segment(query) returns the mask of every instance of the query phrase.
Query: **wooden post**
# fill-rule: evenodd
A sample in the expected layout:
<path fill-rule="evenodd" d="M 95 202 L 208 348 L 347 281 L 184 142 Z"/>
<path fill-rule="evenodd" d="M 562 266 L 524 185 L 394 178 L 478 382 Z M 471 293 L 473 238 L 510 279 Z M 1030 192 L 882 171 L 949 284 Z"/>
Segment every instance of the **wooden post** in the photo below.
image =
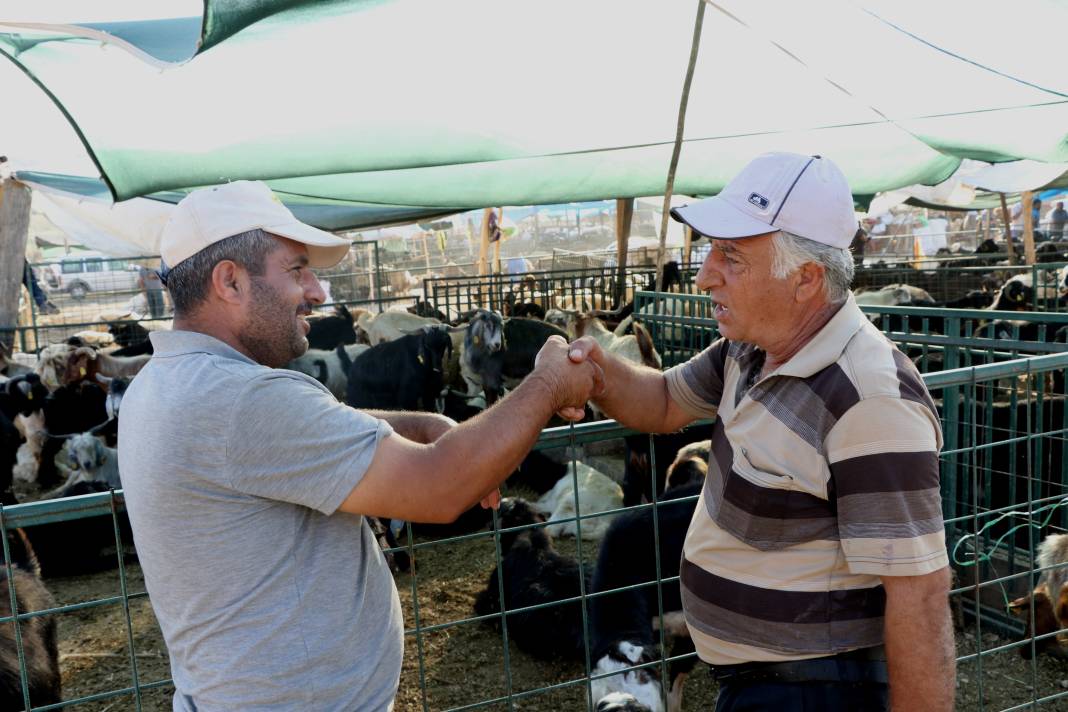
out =
<path fill-rule="evenodd" d="M 494 269 L 497 274 L 501 274 L 502 272 L 501 257 L 500 259 L 501 244 L 504 240 L 503 221 L 503 206 L 498 209 L 498 225 L 500 236 L 498 240 L 494 243 Z"/>
<path fill-rule="evenodd" d="M 1034 228 L 1032 212 L 1034 194 L 1030 191 L 1024 191 L 1021 197 L 1023 224 L 1023 238 L 1026 264 L 1033 265 L 1036 263 L 1036 255 L 1034 239 Z"/>
<path fill-rule="evenodd" d="M 1004 193 L 999 193 L 1002 214 L 1003 226 L 1007 247 L 1007 254 L 1009 263 L 1013 265 L 1017 264 L 1017 261 L 1011 237 L 1011 221 Z"/>
<path fill-rule="evenodd" d="M 993 220 L 992 211 L 991 209 L 987 209 L 984 213 L 985 222 L 984 223 L 984 234 L 983 241 L 989 240 L 991 237 L 991 229 Z"/>
<path fill-rule="evenodd" d="M 489 249 L 489 230 L 490 214 L 493 208 L 484 209 L 481 227 L 481 239 L 478 263 L 478 275 L 484 275 L 487 273 L 487 260 Z"/>
<path fill-rule="evenodd" d="M 621 307 L 625 299 L 625 287 L 629 237 L 633 217 L 634 199 L 617 199 L 616 204 L 617 269 L 616 292 L 613 308 L 617 309 Z"/>
<path fill-rule="evenodd" d="M 691 255 L 693 235 L 693 229 L 688 225 L 684 225 L 684 244 L 682 258 L 683 263 L 682 267 L 686 267 L 691 261 Z"/>
<path fill-rule="evenodd" d="M 31 192 L 28 187 L 12 179 L 5 179 L 0 182 L 0 341 L 9 352 L 13 350 L 20 292 L 23 281 L 25 254 L 30 222 Z"/>
<path fill-rule="evenodd" d="M 425 273 L 429 276 L 431 269 L 431 262 L 429 246 L 429 238 L 432 233 L 428 232 L 423 232 L 423 243 L 425 262 Z"/>

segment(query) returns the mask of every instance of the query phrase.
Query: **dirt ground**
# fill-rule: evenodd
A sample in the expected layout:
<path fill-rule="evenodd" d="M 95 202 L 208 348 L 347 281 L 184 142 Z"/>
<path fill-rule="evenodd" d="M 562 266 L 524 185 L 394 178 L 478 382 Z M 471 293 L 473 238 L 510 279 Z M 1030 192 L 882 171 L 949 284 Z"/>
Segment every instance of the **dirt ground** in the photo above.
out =
<path fill-rule="evenodd" d="M 500 634 L 484 623 L 473 622 L 406 637 L 405 661 L 396 708 L 400 712 L 427 710 L 445 710 L 507 695 L 506 660 Z M 133 684 L 125 614 L 119 603 L 62 614 L 58 618 L 64 698 L 70 699 L 128 687 Z M 417 551 L 419 619 L 423 627 L 471 618 L 473 601 L 492 568 L 494 553 L 489 538 L 437 545 Z M 981 659 L 959 664 L 957 710 L 1002 710 L 1031 701 L 1033 686 L 1039 698 L 1068 691 L 1068 662 L 1042 655 L 1033 668 L 1013 648 Z M 514 694 L 557 684 L 562 687 L 515 700 L 514 709 L 535 711 L 578 710 L 586 708 L 586 686 L 579 682 L 585 673 L 582 664 L 549 664 L 533 660 L 512 645 L 507 654 Z M 138 676 L 142 685 L 170 678 L 167 654 L 147 598 L 142 597 L 129 602 Z M 117 570 L 94 575 L 49 580 L 48 586 L 60 604 L 119 596 L 120 586 Z M 685 684 L 683 710 L 712 710 L 716 693 L 705 666 L 699 664 Z M 986 632 L 978 642 L 973 627 L 957 632 L 958 656 L 993 649 L 1011 642 Z M 68 707 L 82 711 L 136 710 L 132 693 Z M 396 580 L 408 629 L 415 627 L 411 575 L 399 575 Z M 170 688 L 141 691 L 142 709 L 156 712 L 170 711 Z M 126 566 L 131 594 L 145 590 L 139 566 Z M 1067 698 L 1041 704 L 1042 709 L 1068 710 Z M 557 547 L 574 555 L 574 540 L 563 540 Z M 503 702 L 480 709 L 508 710 L 508 703 Z M 594 549 L 584 544 L 584 559 L 588 560 Z"/>

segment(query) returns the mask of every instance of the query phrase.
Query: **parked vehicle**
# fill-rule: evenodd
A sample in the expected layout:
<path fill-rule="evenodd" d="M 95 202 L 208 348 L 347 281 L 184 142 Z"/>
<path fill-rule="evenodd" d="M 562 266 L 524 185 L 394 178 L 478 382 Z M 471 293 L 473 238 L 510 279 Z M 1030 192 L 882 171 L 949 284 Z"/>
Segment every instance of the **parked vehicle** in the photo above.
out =
<path fill-rule="evenodd" d="M 83 299 L 89 292 L 129 292 L 138 290 L 138 266 L 124 259 L 108 257 L 97 253 L 88 252 L 67 256 L 56 262 L 41 266 L 46 273 L 45 283 L 53 290 L 69 293 L 71 297 L 77 300 Z"/>

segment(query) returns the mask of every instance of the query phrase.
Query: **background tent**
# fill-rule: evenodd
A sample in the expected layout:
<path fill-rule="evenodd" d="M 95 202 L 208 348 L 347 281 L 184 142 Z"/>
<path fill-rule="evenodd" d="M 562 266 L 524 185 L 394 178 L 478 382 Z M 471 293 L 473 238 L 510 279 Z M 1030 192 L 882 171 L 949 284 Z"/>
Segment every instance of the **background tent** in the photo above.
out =
<path fill-rule="evenodd" d="M 275 189 L 295 196 L 432 210 L 554 203 L 663 193 L 696 3 L 673 0 L 623 9 L 609 0 L 523 2 L 503 0 L 340 0 L 329 2 L 207 0 L 201 20 L 159 19 L 133 25 L 25 24 L 34 7 L 28 1 L 0 33 L 0 52 L 42 87 L 75 125 L 116 199 L 243 178 L 268 178 Z M 1068 161 L 1068 81 L 1055 60 L 1068 10 L 1061 2 L 1022 0 L 1012 5 L 871 0 L 800 3 L 723 0 L 708 4 L 675 189 L 682 194 L 713 194 L 753 155 L 774 148 L 827 155 L 842 165 L 857 195 L 946 180 L 963 159 Z M 1004 27 L 1026 17 L 1028 41 L 1004 42 Z"/>

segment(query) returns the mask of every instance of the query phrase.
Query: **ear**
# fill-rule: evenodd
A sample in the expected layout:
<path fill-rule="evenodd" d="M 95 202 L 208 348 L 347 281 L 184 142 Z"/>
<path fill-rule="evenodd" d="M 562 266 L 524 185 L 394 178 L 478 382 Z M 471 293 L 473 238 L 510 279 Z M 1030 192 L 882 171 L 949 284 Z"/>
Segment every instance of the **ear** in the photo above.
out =
<path fill-rule="evenodd" d="M 825 276 L 825 267 L 815 262 L 806 262 L 797 269 L 794 277 L 796 281 L 795 292 L 795 299 L 799 302 L 806 302 L 812 299 L 822 292 Z"/>
<path fill-rule="evenodd" d="M 249 277 L 247 272 L 231 260 L 223 260 L 216 264 L 212 271 L 212 290 L 217 297 L 227 303 L 236 305 L 242 303 L 249 290 Z"/>

